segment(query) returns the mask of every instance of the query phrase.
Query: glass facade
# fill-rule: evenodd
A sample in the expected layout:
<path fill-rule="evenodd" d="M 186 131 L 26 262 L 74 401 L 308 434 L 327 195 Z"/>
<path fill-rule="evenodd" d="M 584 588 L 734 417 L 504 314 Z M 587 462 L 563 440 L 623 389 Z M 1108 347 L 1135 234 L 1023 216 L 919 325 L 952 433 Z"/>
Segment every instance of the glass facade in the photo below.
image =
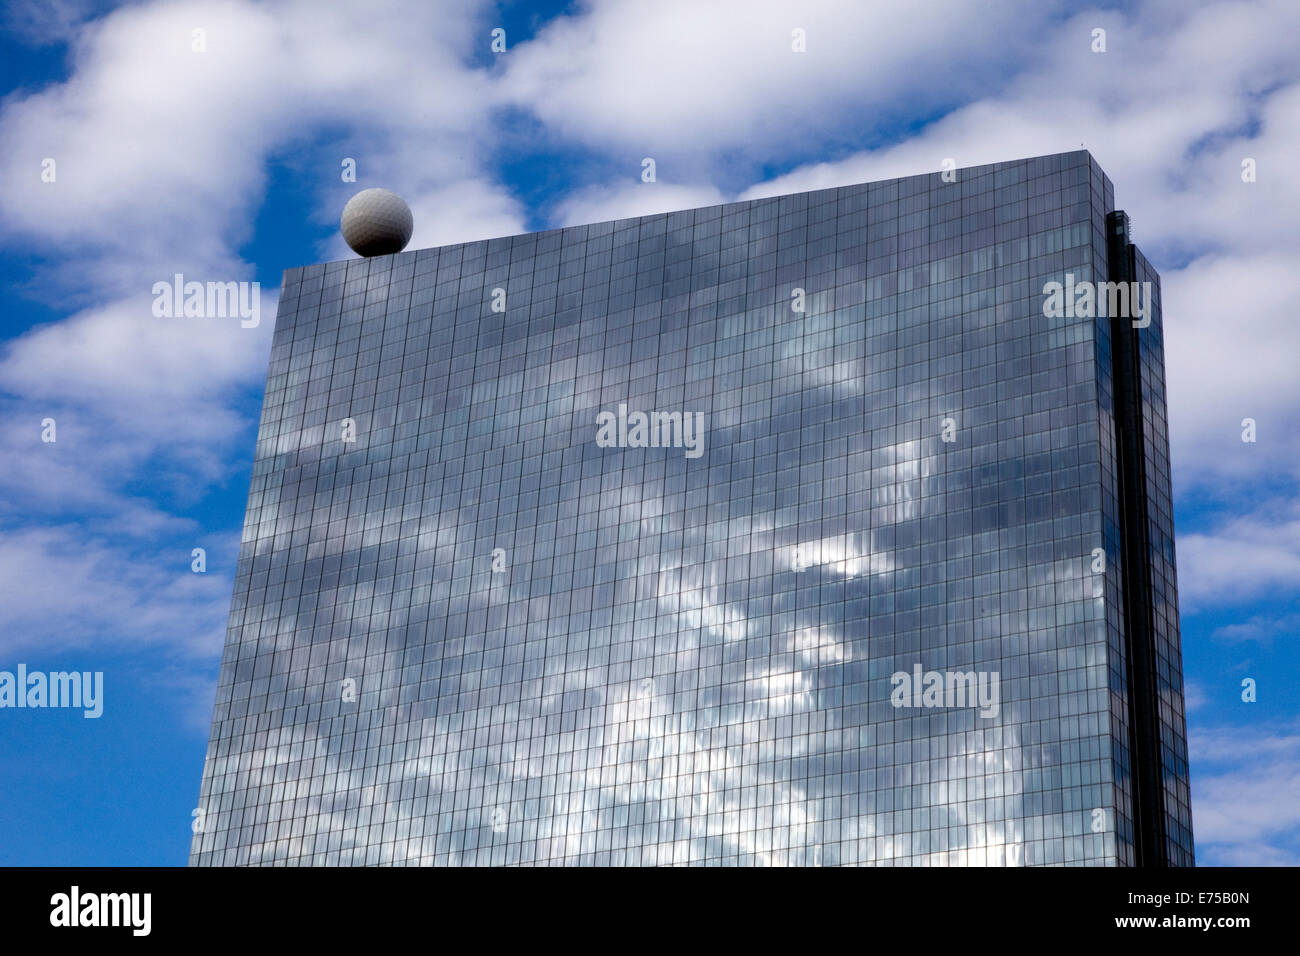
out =
<path fill-rule="evenodd" d="M 1129 865 L 1136 862 L 1128 631 L 1109 319 L 1045 316 L 1045 283 L 1106 278 L 1111 184 L 1086 151 L 906 178 L 289 270 L 283 285 L 191 860 L 196 865 L 702 864 Z M 1192 862 L 1159 315 L 1141 337 L 1162 756 L 1170 862 Z M 900 704 L 900 675 L 923 685 Z"/>

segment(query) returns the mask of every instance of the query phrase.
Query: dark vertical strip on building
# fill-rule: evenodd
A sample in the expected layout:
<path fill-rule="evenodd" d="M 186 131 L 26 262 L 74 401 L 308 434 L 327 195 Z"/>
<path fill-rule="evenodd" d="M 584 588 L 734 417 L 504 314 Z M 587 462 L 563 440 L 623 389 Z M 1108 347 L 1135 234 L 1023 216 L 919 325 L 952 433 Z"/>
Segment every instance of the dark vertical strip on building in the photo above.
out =
<path fill-rule="evenodd" d="M 1156 665 L 1155 630 L 1150 597 L 1152 592 L 1149 559 L 1147 484 L 1138 337 L 1142 330 L 1133 327 L 1131 301 L 1127 314 L 1111 315 L 1113 371 L 1122 537 L 1122 579 L 1125 625 L 1132 788 L 1137 866 L 1169 866 L 1165 828 L 1165 811 L 1161 776 L 1160 735 Z M 1135 248 L 1129 240 L 1129 219 L 1124 211 L 1114 211 L 1107 214 L 1108 282 L 1137 282 Z M 1106 300 L 1106 291 L 1099 289 L 1096 297 L 1099 309 Z"/>

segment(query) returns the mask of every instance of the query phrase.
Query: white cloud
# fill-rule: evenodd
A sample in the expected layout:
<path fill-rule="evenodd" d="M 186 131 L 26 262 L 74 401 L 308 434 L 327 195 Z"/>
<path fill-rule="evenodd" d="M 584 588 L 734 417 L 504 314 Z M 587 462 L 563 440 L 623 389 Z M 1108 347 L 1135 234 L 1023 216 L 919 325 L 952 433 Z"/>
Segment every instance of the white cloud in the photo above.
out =
<path fill-rule="evenodd" d="M 1252 480 L 1270 481 L 1284 476 L 1300 477 L 1300 451 L 1295 442 L 1300 421 L 1300 336 L 1296 332 L 1295 313 L 1300 301 L 1300 275 L 1295 268 L 1296 249 L 1228 258 L 1201 257 L 1182 269 L 1165 272 L 1162 279 L 1170 433 L 1176 480 L 1243 483 Z M 1255 419 L 1255 442 L 1243 442 L 1243 419 Z"/>
<path fill-rule="evenodd" d="M 478 169 L 484 97 L 482 74 L 461 62 L 470 45 L 474 8 L 451 3 L 370 9 L 294 2 L 262 4 L 230 0 L 218 3 L 158 2 L 121 8 L 88 26 L 78 38 L 69 80 L 7 104 L 0 125 L 6 145 L 0 167 L 8 180 L 33 184 L 6 197 L 5 229 L 67 252 L 114 248 L 136 260 L 173 259 L 179 237 L 189 257 L 215 259 L 228 255 L 228 244 L 245 240 L 264 186 L 268 153 L 325 124 L 337 124 L 354 136 L 353 146 L 378 148 L 384 157 L 360 156 L 361 177 L 388 175 L 459 178 Z M 49 156 L 59 164 L 56 184 L 39 184 L 40 161 Z M 340 156 L 319 169 L 322 189 L 338 181 Z M 206 30 L 206 53 L 192 50 L 192 30 Z"/>
<path fill-rule="evenodd" d="M 1292 867 L 1300 866 L 1300 853 L 1263 843 L 1238 842 L 1224 845 L 1211 844 L 1201 849 L 1197 863 L 1202 866 L 1247 866 Z"/>
<path fill-rule="evenodd" d="M 1285 614 L 1281 615 L 1253 615 L 1241 622 L 1217 628 L 1213 634 L 1215 638 L 1232 642 L 1257 641 L 1265 644 L 1270 643 L 1276 636 L 1292 637 L 1300 631 L 1300 614 Z"/>
<path fill-rule="evenodd" d="M 1256 730 L 1222 727 L 1191 733 L 1193 831 L 1197 842 L 1198 863 L 1214 865 L 1296 865 L 1298 855 L 1294 849 L 1300 832 L 1300 735 L 1292 729 L 1263 727 Z"/>
<path fill-rule="evenodd" d="M 686 0 L 667 0 L 652 7 L 596 0 L 574 15 L 556 19 L 533 40 L 513 48 L 505 65 L 503 95 L 533 111 L 551 131 L 585 144 L 627 151 L 632 170 L 643 156 L 693 158 L 731 148 L 753 155 L 787 155 L 843 135 L 844 114 L 876 116 L 883 125 L 965 99 L 975 77 L 983 87 L 996 86 L 1006 74 L 1006 63 L 1036 55 L 1036 34 L 1052 13 L 1052 5 L 1001 0 L 974 5 L 947 0 L 927 4 L 923 13 L 904 4 L 837 1 L 735 0 L 702 4 Z M 805 30 L 807 53 L 793 53 L 793 30 Z"/>
<path fill-rule="evenodd" d="M 137 552 L 70 526 L 10 530 L 0 538 L 0 579 L 5 582 L 6 595 L 0 603 L 0 654 L 11 659 L 18 655 L 102 645 L 105 637 L 112 636 L 116 645 L 159 646 L 188 655 L 214 656 L 221 648 L 229 604 L 231 575 L 222 574 L 214 565 L 217 552 L 235 553 L 234 541 L 204 540 L 209 546 L 209 573 L 191 572 L 189 552 L 174 550 L 145 562 Z"/>
<path fill-rule="evenodd" d="M 78 313 L 63 321 L 37 328 L 11 344 L 0 362 L 0 381 L 7 390 L 34 399 L 53 401 L 79 400 L 125 404 L 128 414 L 121 418 L 146 424 L 138 413 L 165 399 L 181 405 L 167 411 L 181 413 L 212 408 L 213 394 L 197 391 L 196 384 L 224 390 L 234 385 L 246 385 L 249 372 L 265 366 L 276 303 L 275 296 L 262 292 L 262 321 L 257 327 L 243 328 L 238 317 L 155 317 L 152 312 L 153 297 L 145 287 L 140 295 Z M 174 429 L 167 416 L 159 416 L 147 426 Z M 200 420 L 190 425 L 208 434 L 211 421 Z M 160 274 L 158 280 L 170 282 L 172 277 Z M 194 376 L 201 369 L 203 378 L 197 383 Z"/>
<path fill-rule="evenodd" d="M 1225 520 L 1208 532 L 1182 535 L 1177 540 L 1180 600 L 1185 610 L 1190 606 L 1220 605 L 1238 603 L 1263 594 L 1300 589 L 1300 514 L 1295 502 L 1258 508 L 1254 513 Z"/>
<path fill-rule="evenodd" d="M 194 500 L 208 484 L 224 481 L 250 452 L 235 445 L 252 432 L 242 397 L 265 379 L 276 296 L 263 293 L 263 321 L 255 328 L 242 328 L 239 318 L 159 318 L 151 313 L 152 296 L 145 294 L 76 313 L 65 320 L 42 326 L 11 342 L 0 353 L 0 389 L 16 397 L 6 403 L 4 421 L 13 440 L 8 467 L 0 476 L 0 486 L 11 518 L 18 508 L 47 517 L 84 511 L 135 534 L 163 528 L 168 522 L 156 504 L 142 499 L 141 494 Z M 55 420 L 56 442 L 42 443 L 40 423 L 48 417 Z"/>
<path fill-rule="evenodd" d="M 557 225 L 563 226 L 644 216 L 722 203 L 728 201 L 718 189 L 707 185 L 682 185 L 662 182 L 644 183 L 636 177 L 630 177 L 628 182 L 591 187 L 571 193 L 559 205 L 556 211 Z"/>

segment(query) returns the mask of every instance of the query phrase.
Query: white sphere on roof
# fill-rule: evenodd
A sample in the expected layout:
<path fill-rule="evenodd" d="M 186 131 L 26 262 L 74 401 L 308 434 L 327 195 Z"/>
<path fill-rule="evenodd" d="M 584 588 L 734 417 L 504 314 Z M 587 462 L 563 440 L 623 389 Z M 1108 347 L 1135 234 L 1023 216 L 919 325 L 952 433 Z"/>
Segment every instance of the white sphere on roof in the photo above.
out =
<path fill-rule="evenodd" d="M 344 239 L 355 252 L 364 257 L 387 255 L 402 251 L 410 240 L 413 230 L 413 218 L 410 208 L 400 196 L 388 190 L 380 188 L 368 188 L 354 195 L 343 208 L 340 225 Z"/>

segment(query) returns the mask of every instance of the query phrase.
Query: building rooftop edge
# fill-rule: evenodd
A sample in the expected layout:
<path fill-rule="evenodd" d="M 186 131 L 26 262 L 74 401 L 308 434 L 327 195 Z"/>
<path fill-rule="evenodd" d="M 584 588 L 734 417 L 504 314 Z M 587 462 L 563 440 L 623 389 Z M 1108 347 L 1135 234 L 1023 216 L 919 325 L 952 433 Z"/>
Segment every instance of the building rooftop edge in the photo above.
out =
<path fill-rule="evenodd" d="M 450 248 L 497 242 L 528 236 L 547 236 L 571 229 L 671 216 L 700 209 L 719 209 L 724 216 L 728 207 L 738 207 L 768 202 L 777 202 L 792 197 L 839 190 L 881 185 L 924 177 L 941 175 L 942 169 L 903 176 L 847 183 L 748 199 L 703 205 L 616 219 L 608 219 L 524 232 L 404 250 L 390 255 L 364 258 L 355 256 L 342 259 L 321 261 L 289 267 L 283 271 L 282 284 L 293 273 L 317 266 L 328 266 L 355 262 L 378 261 L 411 257 L 413 261 L 422 253 Z M 955 172 L 990 170 L 1061 157 L 1081 155 L 1086 156 L 1089 164 L 1095 167 L 1105 180 L 1109 179 L 1091 151 L 1082 147 L 1078 149 L 956 168 Z"/>

